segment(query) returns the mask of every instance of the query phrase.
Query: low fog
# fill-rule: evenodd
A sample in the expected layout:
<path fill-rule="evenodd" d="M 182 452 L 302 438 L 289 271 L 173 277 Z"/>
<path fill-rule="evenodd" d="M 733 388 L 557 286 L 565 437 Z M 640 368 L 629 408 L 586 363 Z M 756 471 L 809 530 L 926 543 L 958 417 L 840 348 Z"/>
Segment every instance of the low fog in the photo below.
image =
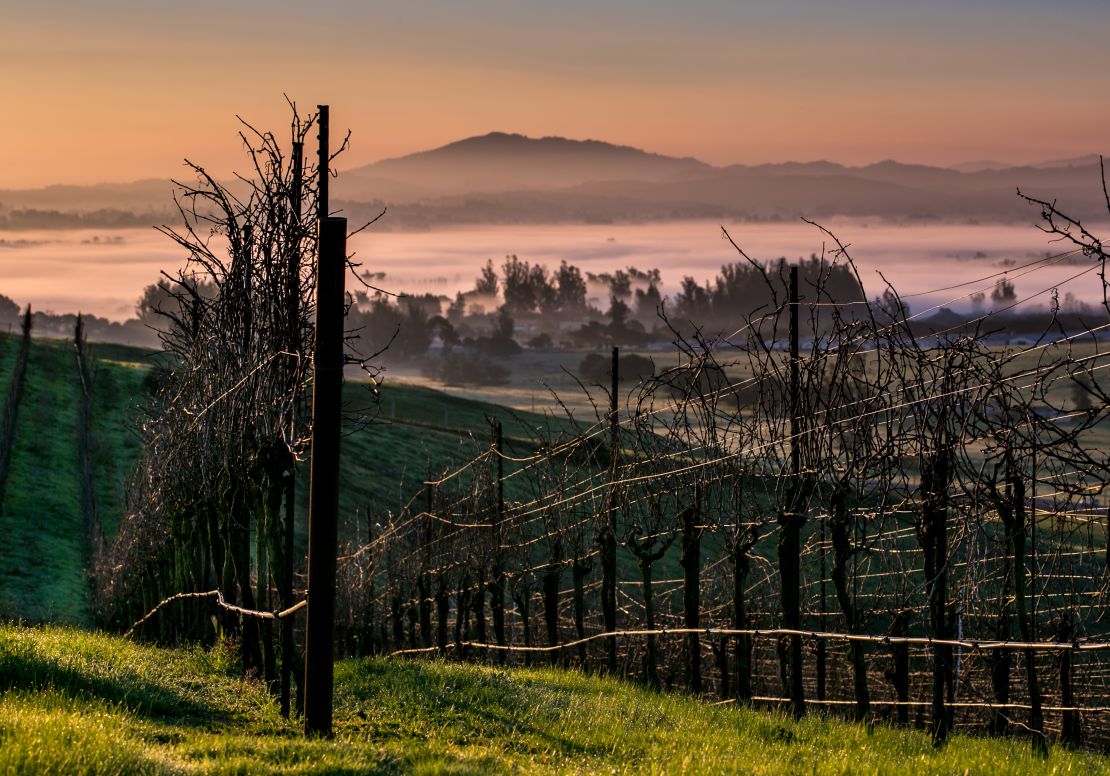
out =
<path fill-rule="evenodd" d="M 600 273 L 631 266 L 660 269 L 663 294 L 672 294 L 687 274 L 702 282 L 713 277 L 721 265 L 739 258 L 714 222 L 676 222 L 659 224 L 567 226 L 549 225 L 450 228 L 417 233 L 364 231 L 349 242 L 362 269 L 385 276 L 374 282 L 394 291 L 449 295 L 472 288 L 475 277 L 488 259 L 499 265 L 508 253 L 555 269 L 563 259 L 587 272 Z M 158 281 L 160 271 L 174 272 L 185 260 L 179 248 L 152 229 L 123 229 L 112 231 L 60 230 L 0 233 L 0 257 L 5 269 L 0 292 L 20 304 L 51 312 L 85 312 L 120 321 L 134 316 L 135 304 L 145 286 Z M 914 294 L 961 283 L 1067 249 L 1028 225 L 907 225 L 836 219 L 826 224 L 850 248 L 869 296 L 879 295 L 884 287 L 879 271 L 903 294 Z M 799 222 L 726 225 L 734 239 L 755 259 L 803 258 L 835 248 L 815 227 Z M 1064 283 L 1082 269 L 1080 257 L 1056 262 L 1023 280 L 1017 268 L 1011 276 L 1020 297 Z M 970 287 L 914 298 L 913 310 L 947 304 L 968 310 Z M 1098 302 L 1096 285 L 1088 276 L 1060 287 L 1061 301 L 1069 291 L 1078 301 Z M 994 280 L 983 282 L 988 294 Z"/>

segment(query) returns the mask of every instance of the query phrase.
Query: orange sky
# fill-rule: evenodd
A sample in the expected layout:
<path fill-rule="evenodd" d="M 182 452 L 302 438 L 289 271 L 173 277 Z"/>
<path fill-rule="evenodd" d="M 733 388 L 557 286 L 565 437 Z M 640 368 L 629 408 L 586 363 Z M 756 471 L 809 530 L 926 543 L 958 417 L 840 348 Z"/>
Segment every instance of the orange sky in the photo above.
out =
<path fill-rule="evenodd" d="M 341 168 L 422 149 L 491 130 L 602 139 L 718 163 L 817 159 L 862 163 L 888 158 L 940 164 L 986 158 L 1018 163 L 1110 150 L 1110 107 L 1104 78 L 1110 71 L 1110 4 L 1102 0 L 1069 0 L 1048 6 L 1023 0 L 913 3 L 902 0 L 857 0 L 833 5 L 786 0 L 774 4 L 698 0 L 679 5 L 654 0 L 546 3 L 480 0 L 463 5 L 411 0 L 400 9 L 379 3 L 241 0 L 233 5 L 202 0 L 186 5 L 110 0 L 95 4 L 44 0 L 31 8 L 5 10 L 0 60 L 0 90 L 6 109 L 0 145 L 0 188 L 126 180 L 177 175 L 185 155 L 224 175 L 238 163 L 236 112 L 263 128 L 285 126 L 283 91 L 306 107 L 330 102 L 334 125 L 353 129 L 352 148 Z"/>

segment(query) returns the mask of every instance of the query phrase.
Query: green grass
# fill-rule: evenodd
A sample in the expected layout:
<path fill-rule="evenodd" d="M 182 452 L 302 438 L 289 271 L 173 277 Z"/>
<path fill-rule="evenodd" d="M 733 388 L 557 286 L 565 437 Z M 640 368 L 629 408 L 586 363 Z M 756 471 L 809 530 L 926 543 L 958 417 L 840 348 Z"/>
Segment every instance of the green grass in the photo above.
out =
<path fill-rule="evenodd" d="M 80 505 L 80 485 L 77 468 L 76 429 L 79 396 L 78 375 L 72 343 L 67 340 L 33 339 L 22 400 L 17 422 L 11 467 L 0 523 L 5 540 L 0 549 L 0 616 L 36 622 L 87 624 L 91 622 L 85 525 Z M 136 424 L 145 370 L 142 365 L 149 351 L 119 346 L 92 345 L 90 351 L 94 361 L 94 398 L 91 460 L 94 470 L 97 510 L 107 537 L 113 536 L 125 509 L 125 485 L 139 448 Z M 6 386 L 12 371 L 18 339 L 4 336 L 0 356 L 0 385 Z"/>
<path fill-rule="evenodd" d="M 76 459 L 76 419 L 77 395 L 75 359 L 71 343 L 58 341 L 38 341 L 30 351 L 25 385 L 17 423 L 7 490 L 2 511 L 4 545 L 0 555 L 0 612 L 34 621 L 89 622 L 89 591 L 85 576 L 86 536 L 80 501 Z"/>
<path fill-rule="evenodd" d="M 76 441 L 78 378 L 72 346 L 68 340 L 33 339 L 25 389 L 17 425 L 11 473 L 0 522 L 6 541 L 0 545 L 0 618 L 90 624 L 84 523 L 80 510 Z M 341 510 L 345 535 L 364 538 L 367 509 L 379 523 L 419 492 L 430 470 L 436 476 L 466 461 L 489 446 L 490 430 L 487 415 L 501 418 L 510 454 L 530 453 L 532 449 L 522 443 L 545 418 L 390 380 L 383 386 L 381 403 L 374 408 L 365 384 L 350 380 L 345 386 L 346 434 L 343 440 Z M 90 344 L 94 368 L 94 398 L 91 449 L 97 511 L 106 538 L 112 539 L 125 512 L 127 482 L 140 451 L 138 424 L 146 397 L 146 378 L 155 354 L 145 349 L 116 345 Z M 0 398 L 4 397 L 18 347 L 18 337 L 0 336 Z M 300 469 L 298 532 L 303 550 L 307 509 L 307 464 Z M 507 498 L 524 498 L 524 479 L 518 477 L 508 482 Z M 571 427 L 559 419 L 553 423 L 564 432 Z"/>
<path fill-rule="evenodd" d="M 238 678 L 230 647 L 220 646 L 210 651 L 154 648 L 103 635 L 58 627 L 30 628 L 0 626 L 0 773 L 189 773 L 212 774 L 295 773 L 755 773 L 759 774 L 928 773 L 945 774 L 1110 773 L 1110 760 L 1102 756 L 1054 748 L 1046 761 L 1035 756 L 1026 742 L 956 736 L 943 749 L 933 749 L 925 733 L 813 717 L 797 724 L 778 713 L 708 705 L 688 697 L 657 694 L 623 682 L 552 669 L 498 669 L 484 666 L 380 660 L 344 661 L 337 666 L 335 737 L 330 740 L 304 740 L 297 725 L 280 719 L 275 702 L 259 683 Z"/>
<path fill-rule="evenodd" d="M 395 513 L 415 495 L 419 496 L 429 473 L 435 478 L 465 463 L 489 448 L 492 433 L 488 417 L 501 419 L 507 454 L 523 457 L 534 452 L 535 427 L 547 428 L 548 419 L 541 415 L 511 410 L 499 405 L 462 398 L 427 388 L 388 380 L 382 387 L 380 400 L 375 407 L 365 382 L 349 381 L 344 385 L 345 433 L 342 441 L 340 510 L 346 532 L 353 536 L 357 530 L 365 537 L 364 517 L 368 509 L 376 521 L 383 523 L 387 512 Z M 529 499 L 525 478 L 512 478 L 506 482 L 507 499 Z M 307 465 L 301 469 L 298 516 L 303 525 L 307 510 Z M 567 435 L 576 431 L 566 420 L 555 419 L 550 427 Z M 511 473 L 519 464 L 505 461 L 505 474 Z"/>
<path fill-rule="evenodd" d="M 140 450 L 140 439 L 136 423 L 140 407 L 145 395 L 144 380 L 147 374 L 145 350 L 111 345 L 91 345 L 90 350 L 94 368 L 92 422 L 90 437 L 90 460 L 93 470 L 97 514 L 106 537 L 114 536 L 126 507 L 126 488 L 129 475 Z"/>

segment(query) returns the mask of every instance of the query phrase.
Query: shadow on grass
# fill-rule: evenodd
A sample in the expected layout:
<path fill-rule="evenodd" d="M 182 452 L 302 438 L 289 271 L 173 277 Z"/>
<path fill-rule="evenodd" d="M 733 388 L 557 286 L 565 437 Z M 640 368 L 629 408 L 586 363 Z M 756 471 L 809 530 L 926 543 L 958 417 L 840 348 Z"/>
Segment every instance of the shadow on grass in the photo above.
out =
<path fill-rule="evenodd" d="M 411 727 L 413 720 L 422 718 L 457 744 L 495 739 L 512 742 L 512 750 L 530 754 L 549 753 L 568 758 L 596 757 L 603 758 L 609 754 L 609 748 L 582 742 L 553 732 L 558 717 L 574 690 L 564 683 L 531 678 L 524 682 L 511 678 L 503 671 L 432 662 L 369 659 L 345 664 L 337 673 L 338 698 L 346 705 L 356 707 L 365 702 L 375 703 L 389 716 L 376 722 L 374 734 L 378 736 Z M 388 699 L 383 709 L 381 699 Z"/>
<path fill-rule="evenodd" d="M 37 655 L 27 649 L 11 649 L 11 645 L 0 641 L 0 692 L 53 690 L 78 700 L 100 700 L 119 705 L 137 714 L 159 721 L 172 720 L 177 723 L 194 725 L 212 721 L 226 721 L 233 717 L 227 710 L 190 696 L 170 683 L 152 681 L 135 673 L 128 677 L 96 676 L 92 668 L 85 670 L 76 665 L 62 665 L 50 656 Z"/>

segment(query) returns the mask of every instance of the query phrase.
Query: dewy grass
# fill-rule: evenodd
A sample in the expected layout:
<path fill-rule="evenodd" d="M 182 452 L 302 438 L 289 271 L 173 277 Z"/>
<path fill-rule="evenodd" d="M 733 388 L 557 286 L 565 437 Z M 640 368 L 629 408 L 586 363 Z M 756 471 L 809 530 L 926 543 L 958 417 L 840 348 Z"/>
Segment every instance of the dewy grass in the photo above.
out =
<path fill-rule="evenodd" d="M 943 749 L 934 749 L 925 733 L 816 717 L 797 723 L 778 713 L 709 705 L 686 696 L 655 693 L 625 682 L 556 669 L 503 669 L 487 666 L 377 659 L 341 662 L 337 670 L 335 737 L 329 740 L 304 740 L 296 723 L 283 721 L 263 684 L 238 677 L 232 648 L 219 644 L 214 650 L 157 648 L 69 628 L 0 626 L 0 774 L 47 773 L 103 774 L 158 773 L 240 774 L 471 773 L 1040 774 L 1110 773 L 1110 759 L 1094 754 L 1054 748 L 1047 760 L 1035 756 L 1025 741 L 954 737 Z"/>

